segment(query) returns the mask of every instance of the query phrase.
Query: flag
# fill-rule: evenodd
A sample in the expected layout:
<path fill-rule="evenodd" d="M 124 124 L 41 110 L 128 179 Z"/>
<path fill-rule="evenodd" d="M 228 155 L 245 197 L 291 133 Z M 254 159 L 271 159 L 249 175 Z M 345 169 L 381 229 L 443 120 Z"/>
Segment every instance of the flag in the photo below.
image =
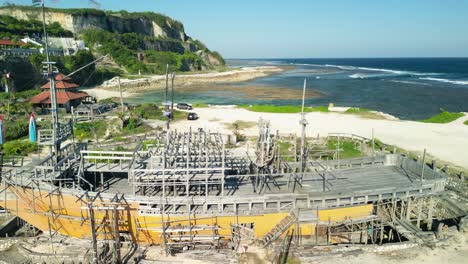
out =
<path fill-rule="evenodd" d="M 5 135 L 4 120 L 2 115 L 0 113 L 0 145 L 4 144 L 5 142 L 5 137 L 4 137 Z"/>
<path fill-rule="evenodd" d="M 37 130 L 36 126 L 35 117 L 33 113 L 30 114 L 29 123 L 29 138 L 31 143 L 36 143 L 37 141 Z"/>
<path fill-rule="evenodd" d="M 43 0 L 32 0 L 32 5 L 35 6 L 42 6 L 44 4 Z"/>

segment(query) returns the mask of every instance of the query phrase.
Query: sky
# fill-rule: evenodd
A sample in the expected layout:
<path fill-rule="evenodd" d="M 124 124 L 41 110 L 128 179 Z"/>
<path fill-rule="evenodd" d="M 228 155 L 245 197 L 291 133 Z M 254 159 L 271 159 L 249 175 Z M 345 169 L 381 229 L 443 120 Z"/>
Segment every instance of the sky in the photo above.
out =
<path fill-rule="evenodd" d="M 225 58 L 310 58 L 385 57 L 468 57 L 468 0 L 289 0 L 96 0 L 104 10 L 152 11 L 164 14 L 182 22 L 188 35 L 205 43 L 210 49 L 219 51 Z M 46 0 L 47 5 L 57 7 L 94 7 L 85 0 Z M 30 4 L 32 0 L 14 0 L 9 2 L 20 4 Z"/>

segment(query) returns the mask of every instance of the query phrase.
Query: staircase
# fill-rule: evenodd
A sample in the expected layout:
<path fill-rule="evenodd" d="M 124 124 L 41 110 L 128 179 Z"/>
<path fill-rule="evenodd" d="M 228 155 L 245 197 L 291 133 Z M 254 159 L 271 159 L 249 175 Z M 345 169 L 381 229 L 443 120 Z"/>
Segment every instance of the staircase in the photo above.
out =
<path fill-rule="evenodd" d="M 287 230 L 296 222 L 297 218 L 296 214 L 292 211 L 284 218 L 274 227 L 263 237 L 260 241 L 263 247 L 266 247 L 277 239 Z"/>
<path fill-rule="evenodd" d="M 434 237 L 434 233 L 432 232 L 426 232 L 422 231 L 410 222 L 406 220 L 396 218 L 394 226 L 396 231 L 403 236 L 409 240 L 412 241 L 419 243 L 424 243 L 428 245 L 431 244 Z"/>

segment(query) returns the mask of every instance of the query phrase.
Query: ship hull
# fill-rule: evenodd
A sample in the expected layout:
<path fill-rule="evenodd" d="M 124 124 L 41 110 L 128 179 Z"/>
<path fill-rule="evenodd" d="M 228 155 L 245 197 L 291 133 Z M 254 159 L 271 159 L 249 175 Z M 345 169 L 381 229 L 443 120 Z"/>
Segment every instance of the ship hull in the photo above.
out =
<path fill-rule="evenodd" d="M 136 243 L 151 244 L 164 244 L 163 233 L 163 222 L 166 223 L 166 232 L 169 225 L 174 231 L 178 227 L 190 226 L 205 227 L 193 232 L 200 236 L 208 237 L 212 235 L 223 239 L 229 239 L 232 234 L 232 225 L 247 225 L 251 227 L 256 238 L 263 238 L 289 215 L 289 212 L 272 212 L 248 215 L 228 215 L 212 213 L 197 214 L 179 213 L 175 214 L 167 213 L 158 213 L 152 214 L 144 213 L 139 203 L 126 201 L 117 202 L 100 198 L 89 201 L 77 195 L 55 192 L 39 191 L 28 188 L 9 186 L 4 197 L 0 197 L 0 205 L 43 232 L 85 239 L 93 239 L 93 229 L 97 239 L 112 239 L 116 233 L 116 226 L 118 226 L 118 234 L 122 235 Z M 365 204 L 353 206 L 315 211 L 303 209 L 301 217 L 315 220 L 303 221 L 296 221 L 295 225 L 291 225 L 288 229 L 299 228 L 303 237 L 315 235 L 316 225 L 322 223 L 334 223 L 346 220 L 364 218 L 371 215 L 373 210 L 373 204 Z M 179 241 L 189 234 L 181 229 L 177 234 Z M 296 209 L 297 213 L 302 209 Z"/>

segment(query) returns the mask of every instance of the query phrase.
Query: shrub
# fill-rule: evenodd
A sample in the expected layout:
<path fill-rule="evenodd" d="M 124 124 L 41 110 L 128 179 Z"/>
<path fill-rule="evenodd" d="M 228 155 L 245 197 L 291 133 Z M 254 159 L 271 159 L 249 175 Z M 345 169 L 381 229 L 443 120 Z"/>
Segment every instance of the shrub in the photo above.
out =
<path fill-rule="evenodd" d="M 29 132 L 29 124 L 28 120 L 20 119 L 22 120 L 10 121 L 6 121 L 5 124 L 5 139 L 7 142 L 9 141 L 18 139 L 27 136 Z"/>
<path fill-rule="evenodd" d="M 134 112 L 138 118 L 145 119 L 159 119 L 162 115 L 162 110 L 155 104 L 141 104 L 143 105 L 136 106 L 134 110 Z"/>
<path fill-rule="evenodd" d="M 128 131 L 132 131 L 135 130 L 138 126 L 138 120 L 135 118 L 130 118 L 128 121 L 127 125 L 125 127 Z"/>
<path fill-rule="evenodd" d="M 28 141 L 24 140 L 17 140 L 15 141 L 10 141 L 4 142 L 6 143 L 2 145 L 3 151 L 5 156 L 25 156 L 33 152 L 37 149 L 37 145 L 36 143 L 32 143 Z"/>

